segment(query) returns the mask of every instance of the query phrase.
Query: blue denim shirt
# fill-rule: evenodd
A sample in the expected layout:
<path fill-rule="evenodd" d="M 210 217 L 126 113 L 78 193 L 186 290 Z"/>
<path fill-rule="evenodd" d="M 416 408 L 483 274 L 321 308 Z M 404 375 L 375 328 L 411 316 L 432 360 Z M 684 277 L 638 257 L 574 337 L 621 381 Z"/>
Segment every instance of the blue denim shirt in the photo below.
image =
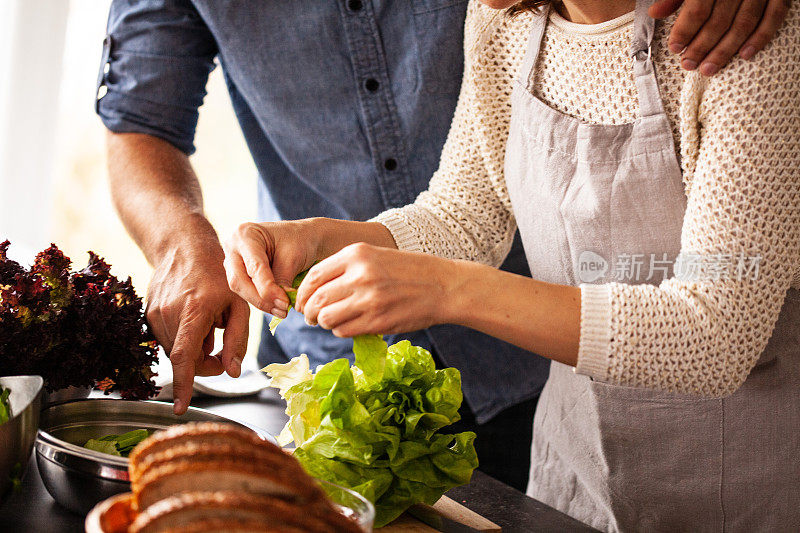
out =
<path fill-rule="evenodd" d="M 97 89 L 104 85 L 107 93 L 97 101 L 97 112 L 110 131 L 147 133 L 168 141 L 187 154 L 194 152 L 193 138 L 208 76 L 217 61 L 221 65 L 236 115 L 259 172 L 259 203 L 261 220 L 293 219 L 317 216 L 365 220 L 386 209 L 411 203 L 426 187 L 437 165 L 458 97 L 463 65 L 463 27 L 467 0 L 137 0 L 113 0 Z M 460 369 L 466 400 L 481 423 L 503 409 L 537 395 L 546 379 L 549 366 L 545 359 L 463 327 L 441 326 L 401 336 L 432 349 L 444 363 Z M 265 333 L 259 351 L 259 362 L 282 361 L 305 352 L 316 365 L 351 353 L 352 342 L 336 338 L 320 328 L 309 328 L 295 312 L 279 329 L 275 339 Z M 528 274 L 523 252 L 517 243 L 504 267 L 514 272 Z"/>

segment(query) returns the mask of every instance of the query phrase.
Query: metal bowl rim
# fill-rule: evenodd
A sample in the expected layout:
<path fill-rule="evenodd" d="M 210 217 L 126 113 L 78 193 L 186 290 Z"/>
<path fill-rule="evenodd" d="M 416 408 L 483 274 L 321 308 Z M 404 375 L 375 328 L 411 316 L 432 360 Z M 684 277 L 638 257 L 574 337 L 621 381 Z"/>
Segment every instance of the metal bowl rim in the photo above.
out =
<path fill-rule="evenodd" d="M 118 457 L 88 449 L 59 439 L 40 427 L 36 440 L 37 453 L 40 445 L 55 448 L 59 451 L 85 459 L 89 459 L 99 463 L 103 463 L 109 466 L 128 468 L 129 459 L 125 457 Z M 234 422 L 251 430 L 262 439 L 271 442 L 274 437 L 263 430 L 241 421 L 220 415 L 201 408 L 190 406 L 189 410 L 198 413 L 207 414 Z M 50 405 L 42 410 L 43 413 L 51 408 L 68 404 L 83 402 L 113 402 L 126 401 L 110 398 L 85 398 L 61 402 Z M 164 402 L 148 400 L 135 402 L 155 405 L 168 405 Z"/>
<path fill-rule="evenodd" d="M 128 464 L 128 458 L 115 456 L 92 450 L 62 440 L 55 437 L 46 431 L 39 429 L 36 441 L 37 452 L 40 452 L 40 446 L 47 446 L 63 453 L 71 455 L 77 456 L 83 459 L 90 459 L 98 463 L 103 463 L 110 466 L 127 468 Z"/>

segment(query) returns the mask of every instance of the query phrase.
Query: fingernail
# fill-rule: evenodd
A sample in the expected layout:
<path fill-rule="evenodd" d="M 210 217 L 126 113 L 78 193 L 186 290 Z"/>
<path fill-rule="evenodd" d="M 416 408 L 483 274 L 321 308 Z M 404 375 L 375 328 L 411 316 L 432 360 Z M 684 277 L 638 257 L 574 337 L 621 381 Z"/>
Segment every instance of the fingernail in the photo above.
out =
<path fill-rule="evenodd" d="M 701 64 L 700 69 L 701 74 L 708 77 L 712 76 L 718 72 L 719 68 L 716 64 L 709 62 L 705 62 Z"/>
<path fill-rule="evenodd" d="M 285 301 L 280 299 L 275 299 L 273 303 L 275 308 L 280 309 L 285 311 L 288 310 L 288 302 Z"/>
<path fill-rule="evenodd" d="M 684 59 L 681 63 L 682 68 L 689 71 L 694 70 L 697 68 L 697 63 L 694 61 L 690 59 Z"/>
<path fill-rule="evenodd" d="M 743 48 L 739 53 L 740 57 L 746 60 L 750 59 L 755 55 L 756 51 L 755 47 L 748 45 Z"/>
<path fill-rule="evenodd" d="M 233 359 L 231 363 L 229 371 L 229 375 L 233 377 L 239 377 L 241 374 L 241 362 L 237 360 Z"/>
<path fill-rule="evenodd" d="M 317 324 L 315 323 L 311 322 L 309 318 L 305 318 L 305 321 L 307 325 L 311 326 L 315 326 Z"/>
<path fill-rule="evenodd" d="M 183 411 L 183 401 L 179 399 L 174 399 L 174 409 L 173 409 L 175 414 L 181 414 Z"/>
<path fill-rule="evenodd" d="M 668 45 L 671 52 L 676 54 L 681 53 L 685 48 L 685 44 L 675 42 Z"/>
<path fill-rule="evenodd" d="M 270 312 L 270 314 L 278 318 L 282 319 L 286 318 L 287 314 L 288 313 L 284 310 L 276 308 L 273 308 Z"/>

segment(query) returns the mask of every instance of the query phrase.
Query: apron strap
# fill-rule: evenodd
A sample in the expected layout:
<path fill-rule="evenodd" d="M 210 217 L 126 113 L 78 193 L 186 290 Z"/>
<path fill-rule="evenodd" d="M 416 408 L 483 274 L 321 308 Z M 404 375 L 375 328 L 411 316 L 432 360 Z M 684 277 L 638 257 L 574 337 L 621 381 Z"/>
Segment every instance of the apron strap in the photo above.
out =
<path fill-rule="evenodd" d="M 533 91 L 533 78 L 532 74 L 539 54 L 550 11 L 550 6 L 549 5 L 540 9 L 532 25 L 530 35 L 520 73 L 520 80 L 528 91 Z"/>
<path fill-rule="evenodd" d="M 635 11 L 634 28 L 634 33 L 629 53 L 634 62 L 634 72 L 638 93 L 641 117 L 646 117 L 665 114 L 657 80 L 652 58 L 652 43 L 654 34 L 655 20 L 646 13 L 655 0 L 637 0 Z"/>

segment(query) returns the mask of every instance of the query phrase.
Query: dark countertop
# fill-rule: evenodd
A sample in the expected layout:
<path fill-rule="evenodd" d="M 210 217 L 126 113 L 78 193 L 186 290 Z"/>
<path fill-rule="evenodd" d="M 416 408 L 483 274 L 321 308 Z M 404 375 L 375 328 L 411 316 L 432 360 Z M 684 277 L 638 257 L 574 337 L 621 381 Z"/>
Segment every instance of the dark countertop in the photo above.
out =
<path fill-rule="evenodd" d="M 451 498 L 498 524 L 507 532 L 542 532 L 595 531 L 585 525 L 480 472 L 476 472 L 471 483 L 447 492 Z M 21 490 L 10 498 L 0 509 L 0 532 L 83 532 L 83 516 L 74 514 L 59 506 L 48 494 L 40 478 L 34 457 L 32 457 L 24 476 Z M 258 427 L 276 435 L 280 432 L 286 420 L 283 403 L 274 390 L 263 391 L 259 396 L 232 399 L 220 398 L 194 398 L 191 405 Z"/>

